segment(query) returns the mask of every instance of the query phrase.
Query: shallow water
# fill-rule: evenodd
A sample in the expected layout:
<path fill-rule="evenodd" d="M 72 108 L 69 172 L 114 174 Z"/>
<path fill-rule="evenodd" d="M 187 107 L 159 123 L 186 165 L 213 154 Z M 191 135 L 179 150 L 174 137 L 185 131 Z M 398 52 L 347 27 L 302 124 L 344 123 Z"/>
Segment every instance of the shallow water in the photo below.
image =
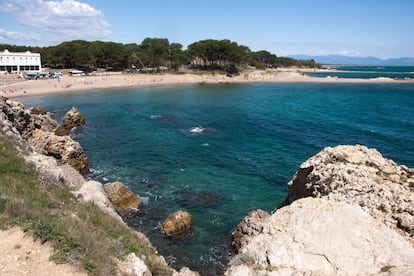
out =
<path fill-rule="evenodd" d="M 57 112 L 54 117 L 59 118 L 72 106 L 76 106 L 85 116 L 88 123 L 73 136 L 83 147 L 94 170 L 93 177 L 99 179 L 106 178 L 110 181 L 120 180 L 147 202 L 147 208 L 139 213 L 127 216 L 129 223 L 147 233 L 163 255 L 176 267 L 185 265 L 209 275 L 221 274 L 229 252 L 227 247 L 229 243 L 228 236 L 241 219 L 251 210 L 260 208 L 270 212 L 283 201 L 287 191 L 286 185 L 301 163 L 327 146 L 342 144 L 361 144 L 377 148 L 385 157 L 393 159 L 397 162 L 414 168 L 414 84 L 316 84 L 254 84 L 141 88 L 28 98 L 20 99 L 28 106 L 45 106 L 47 110 Z M 170 213 L 179 209 L 187 210 L 193 215 L 194 223 L 193 231 L 188 239 L 179 241 L 165 239 L 159 232 L 159 221 Z M 201 133 L 193 133 L 189 130 L 200 125 L 206 130 Z"/>

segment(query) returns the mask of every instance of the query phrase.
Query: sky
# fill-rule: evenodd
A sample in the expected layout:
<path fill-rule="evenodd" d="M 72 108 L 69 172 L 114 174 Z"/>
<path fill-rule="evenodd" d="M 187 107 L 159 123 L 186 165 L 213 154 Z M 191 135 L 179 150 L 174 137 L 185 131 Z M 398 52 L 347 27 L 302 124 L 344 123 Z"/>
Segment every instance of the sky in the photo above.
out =
<path fill-rule="evenodd" d="M 300 54 L 313 55 L 327 55 L 336 54 L 350 56 L 373 56 L 381 58 L 414 57 L 414 0 L 216 0 L 34 0 L 0 0 L 0 44 L 7 44 L 33 46 L 53 46 L 65 41 L 80 39 L 91 41 L 97 40 L 140 44 L 146 37 L 159 38 L 167 38 L 171 42 L 181 43 L 186 48 L 189 44 L 206 39 L 227 39 L 249 47 L 252 51 L 267 50 L 279 56 Z"/>

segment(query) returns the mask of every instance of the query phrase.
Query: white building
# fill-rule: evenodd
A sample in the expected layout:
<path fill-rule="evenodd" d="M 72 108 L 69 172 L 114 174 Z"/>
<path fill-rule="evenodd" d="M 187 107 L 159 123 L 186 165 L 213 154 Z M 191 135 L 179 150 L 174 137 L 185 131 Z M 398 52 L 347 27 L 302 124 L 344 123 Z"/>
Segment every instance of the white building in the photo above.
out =
<path fill-rule="evenodd" d="M 7 49 L 0 53 L 0 73 L 9 72 L 7 73 L 40 72 L 41 70 L 41 60 L 40 53 L 31 53 L 30 51 L 22 52 L 9 52 Z"/>

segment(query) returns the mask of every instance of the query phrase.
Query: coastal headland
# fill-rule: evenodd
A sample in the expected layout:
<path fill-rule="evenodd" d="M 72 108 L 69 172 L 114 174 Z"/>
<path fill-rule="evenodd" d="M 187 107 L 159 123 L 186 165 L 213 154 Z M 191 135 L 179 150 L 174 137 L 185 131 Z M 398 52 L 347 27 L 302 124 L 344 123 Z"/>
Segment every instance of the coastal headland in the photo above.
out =
<path fill-rule="evenodd" d="M 127 88 L 153 86 L 167 86 L 201 84 L 227 84 L 250 83 L 359 83 L 413 83 L 414 80 L 397 80 L 390 78 L 379 78 L 365 79 L 328 77 L 324 78 L 315 77 L 311 77 L 306 74 L 308 72 L 324 72 L 328 69 L 311 69 L 281 68 L 279 69 L 255 70 L 246 71 L 238 75 L 233 76 L 229 76 L 223 73 L 213 72 L 164 73 L 160 74 L 124 74 L 120 72 L 106 73 L 101 73 L 94 75 L 73 77 L 65 75 L 59 78 L 49 79 L 27 80 L 2 76 L 0 76 L 0 95 L 12 98 L 25 96 L 26 97 L 53 94 L 81 92 L 118 88 Z"/>

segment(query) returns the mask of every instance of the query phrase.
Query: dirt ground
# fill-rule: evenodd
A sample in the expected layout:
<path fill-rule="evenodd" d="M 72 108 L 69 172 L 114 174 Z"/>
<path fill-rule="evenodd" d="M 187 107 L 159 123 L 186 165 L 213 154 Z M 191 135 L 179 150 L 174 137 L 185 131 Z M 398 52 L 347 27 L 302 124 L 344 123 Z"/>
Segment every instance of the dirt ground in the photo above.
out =
<path fill-rule="evenodd" d="M 29 275 L 33 276 L 38 275 L 87 275 L 86 273 L 80 272 L 75 268 L 67 264 L 57 264 L 49 260 L 49 258 L 53 253 L 53 249 L 48 243 L 41 245 L 39 241 L 34 242 L 32 236 L 23 232 L 20 228 L 15 227 L 4 230 L 0 230 L 0 275 Z"/>

